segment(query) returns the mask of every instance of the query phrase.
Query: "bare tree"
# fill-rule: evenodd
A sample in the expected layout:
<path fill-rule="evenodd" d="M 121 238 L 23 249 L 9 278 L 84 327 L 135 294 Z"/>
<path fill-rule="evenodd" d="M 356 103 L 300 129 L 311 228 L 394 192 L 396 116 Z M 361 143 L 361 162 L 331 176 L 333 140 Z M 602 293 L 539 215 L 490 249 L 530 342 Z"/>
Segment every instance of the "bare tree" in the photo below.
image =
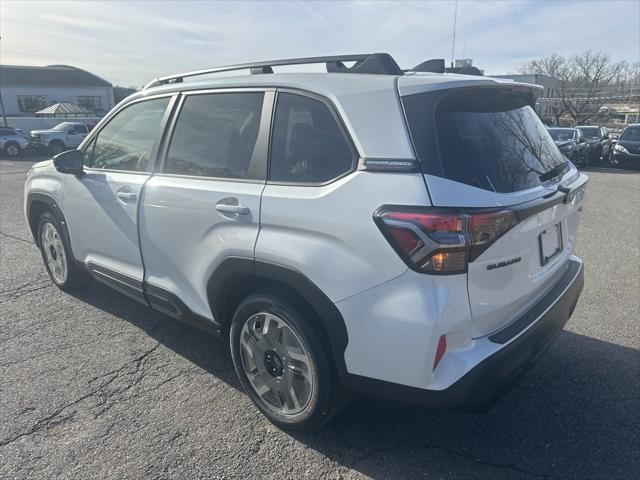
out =
<path fill-rule="evenodd" d="M 623 74 L 628 65 L 624 62 L 613 62 L 610 55 L 600 52 L 594 52 L 589 50 L 580 54 L 567 57 L 555 54 L 528 63 L 521 68 L 521 72 L 527 74 L 542 74 L 557 78 L 560 82 L 560 87 L 556 90 L 557 100 L 551 103 L 556 121 L 565 113 L 570 115 L 576 124 L 584 123 L 597 113 L 607 101 L 607 94 L 612 86 Z"/>

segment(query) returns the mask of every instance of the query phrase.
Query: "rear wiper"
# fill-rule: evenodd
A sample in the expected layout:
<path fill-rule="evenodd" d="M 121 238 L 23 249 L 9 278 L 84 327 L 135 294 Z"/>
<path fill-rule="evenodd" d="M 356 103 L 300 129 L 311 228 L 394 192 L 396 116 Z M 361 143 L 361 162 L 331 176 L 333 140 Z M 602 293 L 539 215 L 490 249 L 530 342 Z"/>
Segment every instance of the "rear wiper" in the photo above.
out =
<path fill-rule="evenodd" d="M 563 163 L 554 167 L 550 170 L 544 173 L 539 176 L 540 181 L 544 182 L 553 178 L 564 172 L 565 168 L 567 167 L 567 163 Z"/>

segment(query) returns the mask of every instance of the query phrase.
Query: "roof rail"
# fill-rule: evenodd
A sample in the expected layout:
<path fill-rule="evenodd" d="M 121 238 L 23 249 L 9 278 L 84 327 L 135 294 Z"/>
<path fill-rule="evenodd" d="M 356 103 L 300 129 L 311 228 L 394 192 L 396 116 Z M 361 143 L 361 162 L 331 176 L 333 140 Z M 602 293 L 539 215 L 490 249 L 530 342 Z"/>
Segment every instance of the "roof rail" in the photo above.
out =
<path fill-rule="evenodd" d="M 231 71 L 248 69 L 254 74 L 273 73 L 272 66 L 281 66 L 326 63 L 328 72 L 360 73 L 375 74 L 402 75 L 403 72 L 392 57 L 385 53 L 375 53 L 373 54 L 359 54 L 297 58 L 248 63 L 216 67 L 166 76 L 155 79 L 145 86 L 145 89 L 160 85 L 172 83 L 182 83 L 184 78 Z M 346 67 L 343 62 L 356 62 L 352 67 Z"/>

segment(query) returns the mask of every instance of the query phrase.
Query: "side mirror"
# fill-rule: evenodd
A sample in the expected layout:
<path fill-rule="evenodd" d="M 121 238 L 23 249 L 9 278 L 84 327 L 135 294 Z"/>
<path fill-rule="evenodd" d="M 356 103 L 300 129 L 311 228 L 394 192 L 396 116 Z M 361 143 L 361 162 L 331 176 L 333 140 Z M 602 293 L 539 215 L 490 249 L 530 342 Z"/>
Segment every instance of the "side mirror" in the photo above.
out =
<path fill-rule="evenodd" d="M 587 142 L 585 138 L 583 137 L 582 136 L 579 140 L 579 143 L 585 143 Z"/>
<path fill-rule="evenodd" d="M 83 154 L 78 150 L 70 150 L 61 153 L 53 157 L 54 167 L 61 173 L 78 175 L 83 173 Z"/>

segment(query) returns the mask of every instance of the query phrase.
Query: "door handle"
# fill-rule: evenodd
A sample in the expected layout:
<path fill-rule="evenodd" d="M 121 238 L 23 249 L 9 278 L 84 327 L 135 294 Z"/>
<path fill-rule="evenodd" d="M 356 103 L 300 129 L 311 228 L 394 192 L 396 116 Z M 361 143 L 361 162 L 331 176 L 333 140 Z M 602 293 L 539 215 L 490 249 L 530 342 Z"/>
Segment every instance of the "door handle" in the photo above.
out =
<path fill-rule="evenodd" d="M 132 203 L 136 201 L 137 199 L 137 194 L 133 192 L 123 191 L 117 191 L 116 194 L 117 198 L 121 200 L 126 203 Z"/>
<path fill-rule="evenodd" d="M 215 207 L 216 210 L 225 213 L 232 213 L 240 215 L 246 215 L 250 213 L 250 209 L 247 206 L 239 204 L 240 205 L 233 205 L 217 203 Z"/>

